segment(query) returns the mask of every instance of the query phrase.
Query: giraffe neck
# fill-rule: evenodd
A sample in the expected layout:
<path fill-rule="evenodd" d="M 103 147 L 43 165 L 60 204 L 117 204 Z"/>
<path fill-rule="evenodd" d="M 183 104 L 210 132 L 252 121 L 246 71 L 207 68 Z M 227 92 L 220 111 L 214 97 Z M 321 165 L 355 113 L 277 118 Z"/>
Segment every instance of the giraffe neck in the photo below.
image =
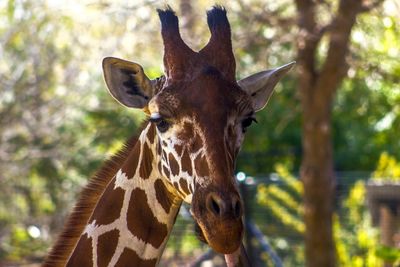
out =
<path fill-rule="evenodd" d="M 163 179 L 157 167 L 159 156 L 157 152 L 158 142 L 154 126 L 149 124 L 142 133 L 137 143 L 127 159 L 107 186 L 103 194 L 97 203 L 90 218 L 75 247 L 66 266 L 154 266 L 158 263 L 177 215 L 181 202 L 173 193 L 171 185 Z"/>

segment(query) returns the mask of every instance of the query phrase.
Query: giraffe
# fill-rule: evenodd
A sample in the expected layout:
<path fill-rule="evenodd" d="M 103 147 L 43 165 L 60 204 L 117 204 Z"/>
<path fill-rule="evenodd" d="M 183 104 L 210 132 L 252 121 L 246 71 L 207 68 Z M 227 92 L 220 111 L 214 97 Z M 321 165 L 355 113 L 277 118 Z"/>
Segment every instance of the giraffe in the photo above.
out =
<path fill-rule="evenodd" d="M 292 68 L 293 62 L 277 68 L 260 72 L 238 81 L 235 77 L 235 61 L 232 48 L 230 27 L 224 7 L 214 6 L 207 14 L 207 20 L 211 35 L 209 43 L 197 53 L 188 47 L 180 36 L 177 16 L 171 8 L 157 9 L 161 24 L 161 33 L 164 45 L 164 61 L 165 75 L 152 81 L 148 78 L 140 64 L 112 57 L 105 58 L 102 65 L 106 84 L 111 95 L 121 104 L 127 107 L 142 109 L 148 117 L 139 136 L 131 138 L 122 149 L 106 163 L 84 189 L 58 240 L 42 266 L 156 266 L 160 259 L 182 202 L 191 204 L 190 211 L 194 219 L 199 238 L 217 252 L 228 255 L 227 259 L 240 250 L 243 233 L 243 206 L 234 177 L 235 162 L 247 128 L 255 121 L 255 112 L 263 109 L 280 79 Z"/>

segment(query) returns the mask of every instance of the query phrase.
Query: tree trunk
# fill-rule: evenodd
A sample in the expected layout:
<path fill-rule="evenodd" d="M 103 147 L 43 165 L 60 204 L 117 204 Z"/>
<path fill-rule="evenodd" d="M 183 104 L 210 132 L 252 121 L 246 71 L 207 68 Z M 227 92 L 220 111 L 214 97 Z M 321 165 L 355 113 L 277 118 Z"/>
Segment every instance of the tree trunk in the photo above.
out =
<path fill-rule="evenodd" d="M 305 239 L 306 267 L 336 267 L 336 253 L 333 235 L 333 222 L 335 183 L 333 168 L 333 153 L 331 127 L 331 115 L 333 102 L 336 91 L 346 74 L 347 68 L 345 59 L 348 49 L 351 30 L 354 25 L 356 17 L 362 10 L 362 0 L 340 0 L 338 10 L 330 23 L 326 25 L 318 25 L 315 16 L 318 1 L 308 0 L 296 0 L 298 15 L 299 37 L 297 42 L 298 52 L 298 61 L 299 81 L 298 88 L 301 98 L 303 123 L 302 130 L 303 155 L 301 169 L 301 177 L 304 188 L 304 217 L 306 228 Z M 318 69 L 315 63 L 317 59 L 318 47 L 321 39 L 325 34 L 329 34 L 329 47 L 326 57 L 321 63 L 322 67 Z"/>
<path fill-rule="evenodd" d="M 332 231 L 332 219 L 334 203 L 333 204 L 335 184 L 332 165 L 333 159 L 331 136 L 331 101 L 318 95 L 310 98 L 304 95 L 302 104 L 303 112 L 303 159 L 301 169 L 301 177 L 304 187 L 304 208 L 305 212 L 304 216 L 306 228 L 305 244 L 306 246 L 306 260 L 307 266 L 322 266 L 326 267 L 335 266 L 335 248 Z M 308 90 L 314 90 L 317 88 L 311 88 Z"/>

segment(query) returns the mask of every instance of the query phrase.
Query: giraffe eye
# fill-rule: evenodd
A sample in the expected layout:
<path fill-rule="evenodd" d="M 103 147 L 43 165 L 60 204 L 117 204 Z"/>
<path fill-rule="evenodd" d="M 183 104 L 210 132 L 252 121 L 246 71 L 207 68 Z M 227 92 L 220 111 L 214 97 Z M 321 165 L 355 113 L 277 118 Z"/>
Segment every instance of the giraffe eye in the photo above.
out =
<path fill-rule="evenodd" d="M 157 117 L 155 118 L 150 118 L 150 120 L 151 122 L 156 124 L 157 129 L 162 133 L 166 132 L 169 128 L 170 127 L 170 123 L 165 119 L 161 117 Z"/>
<path fill-rule="evenodd" d="M 257 123 L 257 120 L 253 117 L 247 117 L 249 118 L 245 118 L 242 122 L 241 124 L 242 128 L 242 132 L 244 133 L 246 132 L 248 127 L 254 122 Z"/>
<path fill-rule="evenodd" d="M 170 125 L 166 120 L 162 119 L 160 121 L 156 123 L 156 126 L 161 133 L 162 133 L 166 132 L 169 128 Z"/>

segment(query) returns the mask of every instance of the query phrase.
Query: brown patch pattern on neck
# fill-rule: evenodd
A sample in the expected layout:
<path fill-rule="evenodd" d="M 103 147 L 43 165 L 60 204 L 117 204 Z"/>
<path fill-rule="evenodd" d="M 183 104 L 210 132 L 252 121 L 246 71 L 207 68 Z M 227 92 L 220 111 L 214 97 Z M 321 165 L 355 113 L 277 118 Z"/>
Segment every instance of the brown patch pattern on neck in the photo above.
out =
<path fill-rule="evenodd" d="M 180 179 L 179 182 L 181 188 L 186 195 L 189 195 L 190 193 L 187 182 L 185 179 Z"/>
<path fill-rule="evenodd" d="M 156 134 L 156 130 L 154 125 L 152 124 L 151 124 L 149 129 L 148 131 L 147 138 L 152 145 L 154 142 L 154 141 Z"/>
<path fill-rule="evenodd" d="M 172 175 L 176 176 L 177 175 L 179 174 L 179 166 L 177 161 L 171 152 L 169 155 L 169 165 Z"/>
<path fill-rule="evenodd" d="M 124 191 L 120 188 L 114 188 L 115 178 L 110 182 L 110 185 L 106 189 L 99 201 L 96 207 L 92 216 L 92 221 L 96 219 L 96 224 L 103 225 L 111 223 L 120 217 L 120 213 L 123 203 L 124 195 Z M 111 198 L 114 201 L 110 201 Z"/>
<path fill-rule="evenodd" d="M 162 208 L 164 209 L 166 213 L 169 213 L 172 205 L 173 204 L 172 199 L 173 197 L 169 192 L 166 187 L 164 183 L 161 179 L 157 179 L 155 182 L 154 187 L 155 187 L 156 197 L 157 201 L 161 204 Z"/>
<path fill-rule="evenodd" d="M 74 267 L 79 266 L 86 267 L 90 267 L 94 266 L 93 262 L 92 245 L 92 240 L 85 235 L 86 236 L 82 236 L 77 245 L 73 254 L 66 265 L 68 267 Z"/>
<path fill-rule="evenodd" d="M 139 170 L 139 174 L 142 179 L 148 179 L 151 173 L 152 169 L 152 164 L 154 156 L 151 150 L 147 144 L 148 143 L 144 142 L 143 147 L 141 162 Z"/>
<path fill-rule="evenodd" d="M 118 243 L 119 236 L 119 232 L 116 228 L 113 231 L 107 232 L 100 236 L 99 236 L 98 240 L 97 253 L 98 257 L 97 264 L 98 262 L 98 267 L 107 267 L 114 253 Z"/>
<path fill-rule="evenodd" d="M 174 149 L 179 157 L 180 156 L 182 155 L 183 145 L 179 144 L 176 144 L 174 147 Z"/>
<path fill-rule="evenodd" d="M 151 244 L 154 248 L 159 248 L 167 236 L 168 232 L 167 225 L 159 222 L 152 212 L 148 204 L 148 199 L 146 195 L 146 192 L 138 188 L 137 188 L 132 191 L 132 196 L 129 205 L 127 214 L 128 228 L 131 233 L 137 237 Z"/>
<path fill-rule="evenodd" d="M 161 142 L 158 142 L 157 147 L 157 152 L 158 156 L 162 157 L 160 156 L 162 156 L 162 151 L 163 153 L 162 148 Z"/>
<path fill-rule="evenodd" d="M 187 149 L 184 150 L 186 151 L 184 151 L 181 159 L 181 163 L 182 171 L 186 171 L 191 177 L 193 173 L 192 170 L 192 162 L 191 160 Z"/>
<path fill-rule="evenodd" d="M 125 248 L 122 253 L 116 264 L 116 266 L 127 267 L 132 267 L 136 266 L 145 267 L 152 267 L 156 266 L 157 260 L 158 259 L 151 259 L 145 260 L 140 258 L 136 252 L 130 249 L 126 248 Z"/>
<path fill-rule="evenodd" d="M 170 177 L 170 173 L 168 168 L 165 166 L 163 166 L 163 170 L 164 174 L 166 177 Z"/>
<path fill-rule="evenodd" d="M 134 148 L 129 155 L 129 156 L 126 161 L 123 165 L 121 169 L 128 177 L 128 179 L 129 179 L 133 178 L 139 162 L 140 152 L 140 141 L 138 141 L 138 143 Z"/>

